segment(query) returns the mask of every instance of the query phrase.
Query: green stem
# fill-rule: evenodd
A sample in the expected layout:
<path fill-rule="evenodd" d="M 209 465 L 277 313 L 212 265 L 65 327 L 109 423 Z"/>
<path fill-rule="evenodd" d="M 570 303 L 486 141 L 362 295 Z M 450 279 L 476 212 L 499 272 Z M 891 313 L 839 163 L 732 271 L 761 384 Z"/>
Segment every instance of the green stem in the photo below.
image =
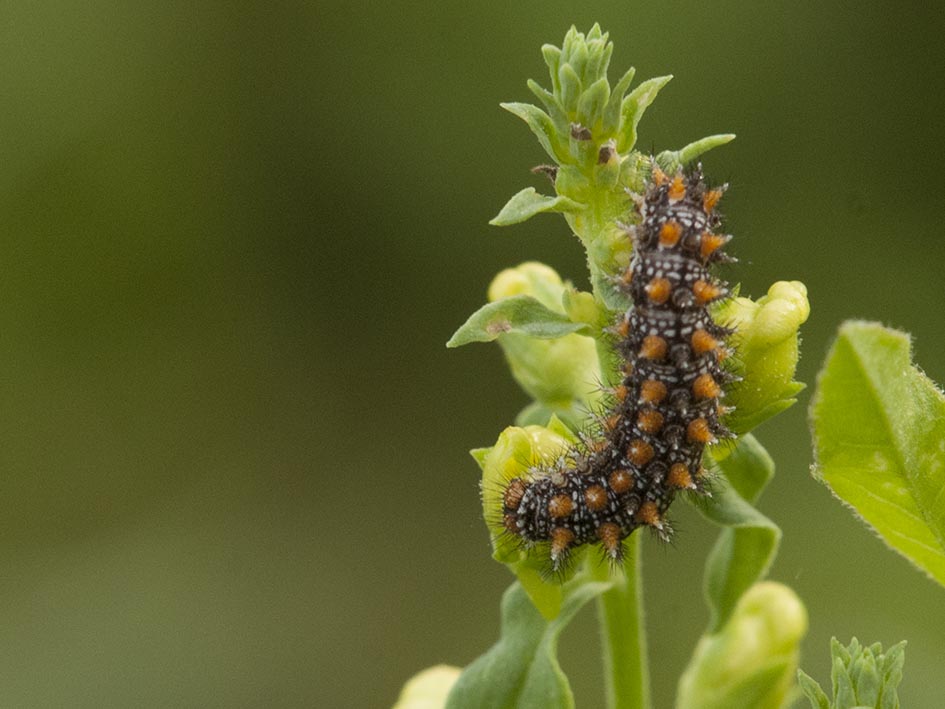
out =
<path fill-rule="evenodd" d="M 641 534 L 633 534 L 627 540 L 627 556 L 623 565 L 623 573 L 612 574 L 609 566 L 605 564 L 598 565 L 595 572 L 601 579 L 613 581 L 613 588 L 601 595 L 598 600 L 598 611 L 601 633 L 607 705 L 609 709 L 650 709 L 650 699 L 648 664 L 644 621 L 641 552 Z"/>
<path fill-rule="evenodd" d="M 612 581 L 613 587 L 598 598 L 598 608 L 608 709 L 650 709 L 649 674 L 644 620 L 641 551 L 641 533 L 631 534 L 626 543 L 626 557 L 620 570 L 614 571 L 608 564 L 597 564 L 593 573 L 598 580 Z M 593 192 L 598 199 L 587 199 L 588 209 L 580 218 L 567 214 L 569 223 L 587 247 L 592 286 L 598 302 L 607 304 L 612 299 L 608 297 L 612 288 L 604 275 L 605 265 L 611 263 L 613 245 L 607 243 L 607 234 L 618 217 L 623 194 L 595 185 Z M 597 351 L 604 386 L 612 386 L 623 376 L 615 368 L 611 342 L 603 338 L 597 340 Z"/>
<path fill-rule="evenodd" d="M 596 564 L 594 574 L 598 580 L 613 581 L 613 587 L 598 598 L 598 612 L 601 636 L 607 704 L 608 709 L 650 709 L 649 676 L 643 602 L 641 538 L 640 532 L 630 535 L 626 543 L 626 557 L 621 569 L 614 572 L 608 564 Z M 610 345 L 598 340 L 597 347 L 602 374 L 608 386 L 619 377 L 612 367 L 612 354 Z"/>

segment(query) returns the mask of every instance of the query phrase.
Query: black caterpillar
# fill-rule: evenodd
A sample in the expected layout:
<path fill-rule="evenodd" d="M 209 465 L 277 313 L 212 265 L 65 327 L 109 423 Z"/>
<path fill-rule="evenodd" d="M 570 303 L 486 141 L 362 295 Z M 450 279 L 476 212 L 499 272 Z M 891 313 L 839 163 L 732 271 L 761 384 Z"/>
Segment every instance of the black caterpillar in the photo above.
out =
<path fill-rule="evenodd" d="M 565 567 L 572 551 L 581 545 L 600 543 L 606 556 L 616 562 L 624 556 L 623 541 L 640 526 L 652 527 L 665 539 L 672 533 L 664 516 L 678 491 L 705 493 L 704 446 L 734 435 L 719 421 L 726 411 L 721 403 L 725 386 L 736 378 L 721 365 L 731 350 L 726 343 L 734 331 L 713 321 L 708 305 L 730 294 L 727 285 L 710 274 L 709 265 L 732 260 L 721 249 L 731 237 L 717 233 L 721 220 L 714 209 L 725 188 L 708 189 L 699 166 L 687 173 L 680 169 L 672 178 L 654 166 L 643 195 L 633 195 L 640 223 L 625 229 L 634 246 L 629 268 L 614 281 L 633 303 L 612 328 L 615 352 L 623 364 L 623 380 L 609 392 L 611 402 L 593 434 L 582 437 L 582 444 L 543 468 L 532 470 L 528 477 L 511 479 L 503 491 L 503 525 L 507 533 L 525 546 L 546 545 L 554 573 Z"/>

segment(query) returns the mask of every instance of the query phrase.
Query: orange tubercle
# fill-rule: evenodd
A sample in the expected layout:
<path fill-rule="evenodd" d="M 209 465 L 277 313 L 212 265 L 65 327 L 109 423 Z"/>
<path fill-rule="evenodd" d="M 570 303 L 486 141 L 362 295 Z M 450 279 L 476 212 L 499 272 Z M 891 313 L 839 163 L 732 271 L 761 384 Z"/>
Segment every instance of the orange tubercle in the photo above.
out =
<path fill-rule="evenodd" d="M 628 491 L 633 485 L 634 481 L 632 476 L 628 471 L 619 469 L 610 473 L 608 480 L 608 484 L 613 491 L 618 494 L 622 494 Z"/>
<path fill-rule="evenodd" d="M 559 494 L 551 498 L 548 503 L 548 509 L 549 515 L 553 518 L 561 518 L 566 517 L 573 511 L 573 502 L 569 496 L 564 494 Z"/>
<path fill-rule="evenodd" d="M 669 298 L 672 291 L 672 287 L 670 281 L 665 278 L 654 278 L 646 285 L 645 290 L 650 301 L 657 304 L 664 304 Z"/>
<path fill-rule="evenodd" d="M 682 173 L 678 173 L 673 179 L 672 184 L 671 184 L 667 193 L 670 200 L 675 201 L 682 200 L 686 193 L 686 188 L 684 178 Z"/>
<path fill-rule="evenodd" d="M 606 490 L 601 485 L 592 485 L 585 490 L 584 495 L 584 499 L 588 509 L 594 512 L 598 512 L 602 510 L 606 507 L 608 499 Z"/>
<path fill-rule="evenodd" d="M 652 460 L 655 454 L 653 447 L 643 439 L 635 439 L 629 445 L 626 452 L 627 458 L 632 464 L 638 467 L 642 467 Z"/>
<path fill-rule="evenodd" d="M 551 533 L 551 553 L 552 559 L 556 559 L 565 552 L 574 540 L 575 535 L 571 530 L 564 527 L 555 527 Z"/>
<path fill-rule="evenodd" d="M 646 380 L 641 384 L 640 393 L 640 401 L 644 403 L 653 404 L 659 404 L 667 395 L 668 391 L 666 385 L 658 380 L 653 379 Z"/>
<path fill-rule="evenodd" d="M 607 552 L 612 556 L 616 556 L 619 550 L 621 529 L 619 525 L 615 523 L 609 522 L 600 525 L 597 530 L 597 534 Z"/>
<path fill-rule="evenodd" d="M 676 463 L 671 466 L 668 477 L 668 484 L 677 489 L 688 489 L 694 487 L 693 479 L 686 465 L 682 463 Z"/>
<path fill-rule="evenodd" d="M 644 338 L 639 352 L 639 356 L 645 359 L 654 360 L 661 360 L 666 356 L 668 349 L 668 344 L 665 339 L 656 335 L 652 335 Z"/>
<path fill-rule="evenodd" d="M 660 245 L 668 248 L 674 246 L 678 243 L 682 233 L 682 228 L 676 221 L 667 221 L 660 227 L 659 236 L 659 241 Z"/>
<path fill-rule="evenodd" d="M 718 345 L 717 340 L 713 337 L 704 329 L 695 330 L 691 338 L 691 344 L 695 354 L 700 355 L 716 349 Z"/>
<path fill-rule="evenodd" d="M 696 280 L 692 287 L 692 291 L 698 303 L 702 305 L 706 304 L 716 299 L 722 295 L 722 289 L 716 285 L 706 281 L 700 280 Z"/>
<path fill-rule="evenodd" d="M 626 318 L 622 318 L 615 328 L 616 334 L 622 339 L 626 339 L 629 334 L 630 324 Z"/>
<path fill-rule="evenodd" d="M 710 373 L 705 373 L 697 377 L 693 383 L 692 388 L 693 393 L 696 399 L 708 399 L 717 397 L 721 393 L 721 389 Z"/>
<path fill-rule="evenodd" d="M 657 432 L 662 428 L 664 421 L 663 415 L 657 411 L 652 409 L 643 409 L 638 415 L 637 422 L 637 426 L 642 432 L 652 434 Z"/>
<path fill-rule="evenodd" d="M 707 444 L 715 440 L 709 428 L 708 423 L 705 418 L 698 418 L 689 423 L 687 430 L 687 437 L 690 442 L 696 443 Z"/>
<path fill-rule="evenodd" d="M 706 213 L 711 213 L 723 195 L 723 189 L 714 189 L 706 192 L 703 201 L 703 207 Z"/>
<path fill-rule="evenodd" d="M 726 243 L 728 239 L 724 236 L 715 234 L 708 232 L 702 233 L 700 248 L 700 254 L 703 259 L 708 259 L 715 251 Z"/>
<path fill-rule="evenodd" d="M 506 509 L 517 509 L 526 491 L 526 486 L 523 480 L 516 478 L 510 481 L 503 495 L 503 502 Z"/>
<path fill-rule="evenodd" d="M 635 518 L 641 523 L 650 526 L 658 527 L 661 523 L 661 519 L 658 508 L 655 502 L 647 501 L 642 504 L 636 513 Z"/>
<path fill-rule="evenodd" d="M 596 453 L 604 451 L 608 447 L 609 443 L 606 439 L 598 437 L 589 438 L 584 441 L 589 452 Z"/>

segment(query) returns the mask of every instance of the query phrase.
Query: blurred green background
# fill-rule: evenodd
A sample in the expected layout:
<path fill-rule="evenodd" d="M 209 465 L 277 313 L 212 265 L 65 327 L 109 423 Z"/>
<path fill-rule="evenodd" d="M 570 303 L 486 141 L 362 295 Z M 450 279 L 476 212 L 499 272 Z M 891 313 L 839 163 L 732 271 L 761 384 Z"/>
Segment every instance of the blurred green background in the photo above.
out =
<path fill-rule="evenodd" d="M 813 302 L 799 378 L 811 384 L 839 321 L 849 317 L 873 318 L 914 333 L 917 359 L 932 378 L 945 382 L 943 195 L 945 191 L 945 6 L 931 2 L 664 2 L 507 3 L 331 2 L 3 3 L 0 7 L 0 412 L 0 520 L 0 705 L 5 707 L 244 706 L 388 707 L 409 675 L 438 661 L 464 665 L 494 642 L 507 570 L 491 561 L 469 448 L 490 444 L 524 403 L 495 346 L 444 349 L 449 334 L 482 302 L 493 273 L 534 257 L 585 285 L 583 255 L 560 217 L 544 216 L 504 231 L 486 225 L 509 196 L 526 185 L 545 186 L 527 170 L 546 159 L 523 123 L 498 109 L 500 100 L 529 100 L 525 78 L 547 82 L 539 47 L 598 20 L 616 42 L 611 75 L 635 64 L 639 78 L 676 74 L 641 124 L 641 148 L 675 148 L 709 133 L 735 131 L 739 139 L 707 156 L 706 172 L 731 184 L 725 207 L 740 264 L 729 273 L 756 297 L 775 279 L 803 279 Z M 819 680 L 828 678 L 828 637 L 908 642 L 903 706 L 939 708 L 945 688 L 945 593 L 891 553 L 809 476 L 808 389 L 800 405 L 758 431 L 780 468 L 760 507 L 786 531 L 773 577 L 794 586 L 809 606 L 812 626 L 802 665 Z M 656 706 L 670 707 L 676 679 L 707 618 L 700 593 L 701 563 L 716 532 L 682 505 L 674 546 L 646 542 L 647 592 Z M 566 633 L 561 654 L 582 708 L 601 704 L 594 616 L 586 611 Z"/>

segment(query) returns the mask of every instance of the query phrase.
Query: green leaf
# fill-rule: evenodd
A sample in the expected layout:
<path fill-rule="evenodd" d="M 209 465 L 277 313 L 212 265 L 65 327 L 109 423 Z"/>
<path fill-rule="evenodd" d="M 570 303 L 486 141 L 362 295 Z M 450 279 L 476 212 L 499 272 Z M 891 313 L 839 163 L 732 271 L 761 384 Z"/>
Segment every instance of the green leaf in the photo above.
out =
<path fill-rule="evenodd" d="M 561 49 L 551 44 L 544 44 L 541 49 L 546 65 L 548 66 L 554 92 L 557 95 L 560 91 L 560 83 L 558 77 L 558 68 L 560 63 L 561 53 Z"/>
<path fill-rule="evenodd" d="M 496 645 L 466 668 L 454 686 L 446 702 L 446 709 L 477 709 L 483 707 L 498 709 L 570 708 L 574 706 L 573 694 L 556 658 L 558 637 L 563 629 L 584 605 L 611 587 L 609 583 L 580 581 L 576 579 L 567 585 L 565 598 L 559 616 L 547 621 L 535 608 L 519 583 L 515 583 L 504 593 L 501 609 L 501 635 Z"/>
<path fill-rule="evenodd" d="M 551 417 L 555 413 L 549 407 L 540 402 L 534 401 L 521 410 L 517 415 L 514 422 L 515 425 L 521 427 L 532 425 L 546 426 Z"/>
<path fill-rule="evenodd" d="M 718 450 L 712 449 L 713 457 L 720 467 L 728 482 L 737 493 L 748 502 L 754 503 L 773 476 L 775 469 L 773 460 L 758 440 L 752 435 L 741 436 L 736 447 L 724 450 L 720 446 Z"/>
<path fill-rule="evenodd" d="M 609 33 L 603 33 L 596 22 L 585 38 L 588 55 L 585 68 L 581 76 L 585 85 L 592 83 L 597 79 L 606 76 L 613 50 L 613 43 L 608 41 Z"/>
<path fill-rule="evenodd" d="M 588 331 L 588 324 L 571 322 L 565 315 L 549 309 L 532 296 L 519 295 L 486 304 L 473 314 L 453 335 L 446 346 L 452 348 L 475 342 L 487 342 L 495 340 L 499 335 L 506 333 L 518 333 L 541 339 L 555 339 L 572 333 Z"/>
<path fill-rule="evenodd" d="M 620 136 L 618 140 L 618 151 L 622 153 L 627 152 L 633 148 L 637 139 L 637 126 L 645 110 L 653 101 L 658 93 L 673 77 L 669 75 L 647 80 L 636 87 L 622 102 Z"/>
<path fill-rule="evenodd" d="M 564 66 L 571 66 L 583 86 L 588 73 L 590 56 L 589 49 L 584 37 L 580 36 L 581 41 L 574 43 L 568 57 L 568 63 Z"/>
<path fill-rule="evenodd" d="M 559 67 L 560 95 L 559 94 L 560 101 L 566 112 L 571 113 L 576 111 L 576 107 L 577 101 L 583 89 L 581 80 L 575 69 L 571 64 L 566 62 Z"/>
<path fill-rule="evenodd" d="M 603 121 L 602 130 L 604 135 L 610 135 L 617 130 L 619 123 L 620 110 L 624 96 L 635 74 L 635 68 L 631 67 L 621 78 L 613 88 L 610 95 L 607 105 L 603 112 Z"/>
<path fill-rule="evenodd" d="M 877 669 L 875 656 L 868 655 L 850 672 L 856 689 L 857 701 L 862 704 L 872 706 L 878 701 L 881 688 L 881 684 Z"/>
<path fill-rule="evenodd" d="M 584 209 L 584 205 L 562 196 L 553 197 L 541 195 L 533 188 L 529 187 L 522 190 L 512 197 L 496 217 L 492 219 L 489 223 L 496 226 L 505 226 L 522 222 L 537 214 L 545 212 L 578 212 Z"/>
<path fill-rule="evenodd" d="M 527 80 L 527 86 L 532 92 L 544 105 L 556 128 L 556 134 L 566 131 L 568 126 L 568 121 L 563 109 L 557 98 L 552 93 L 545 89 L 532 79 Z"/>
<path fill-rule="evenodd" d="M 755 429 L 762 423 L 786 410 L 797 403 L 796 395 L 806 388 L 805 384 L 798 382 L 791 382 L 782 389 L 780 393 L 783 398 L 769 403 L 753 410 L 746 410 L 747 407 L 736 407 L 734 412 L 727 417 L 725 422 L 731 429 L 737 433 L 747 432 Z M 739 382 L 733 388 L 739 387 L 743 384 Z"/>
<path fill-rule="evenodd" d="M 514 103 L 500 103 L 501 107 L 525 121 L 549 156 L 557 162 L 567 159 L 567 152 L 563 147 L 554 124 L 550 116 L 536 106 L 530 104 Z"/>
<path fill-rule="evenodd" d="M 552 407 L 544 403 L 536 401 L 523 408 L 517 415 L 514 422 L 516 426 L 523 427 L 532 425 L 547 426 L 553 416 L 559 418 L 571 431 L 581 431 L 586 426 L 588 413 L 586 408 L 575 402 L 571 407 Z"/>
<path fill-rule="evenodd" d="M 713 481 L 711 498 L 698 498 L 696 504 L 702 514 L 711 521 L 724 527 L 707 560 L 704 584 L 704 591 L 711 613 L 708 633 L 715 633 L 726 623 L 742 594 L 753 584 L 764 576 L 774 558 L 781 536 L 780 529 L 770 520 L 753 507 L 750 501 L 755 500 L 774 472 L 773 461 L 758 441 L 749 435 L 740 439 L 737 448 L 717 464 L 724 474 Z"/>
<path fill-rule="evenodd" d="M 832 700 L 823 690 L 818 683 L 801 671 L 797 672 L 799 683 L 814 709 L 900 709 L 897 687 L 901 681 L 904 656 L 905 641 L 898 643 L 884 653 L 880 642 L 865 647 L 854 637 L 848 646 L 843 646 L 834 636 L 831 640 L 831 668 Z"/>
<path fill-rule="evenodd" d="M 730 142 L 735 138 L 735 134 L 712 135 L 689 144 L 677 151 L 663 151 L 656 156 L 656 161 L 665 171 L 673 173 L 680 167 L 688 164 L 710 150 Z"/>
<path fill-rule="evenodd" d="M 798 680 L 800 687 L 811 704 L 811 709 L 830 709 L 830 700 L 819 684 L 811 677 L 801 670 L 798 670 Z"/>
<path fill-rule="evenodd" d="M 480 469 L 484 468 L 486 457 L 492 448 L 489 447 L 483 447 L 470 450 L 470 454 L 479 465 Z"/>
<path fill-rule="evenodd" d="M 604 77 L 596 81 L 584 91 L 580 98 L 578 106 L 578 117 L 581 122 L 594 130 L 597 124 L 602 121 L 602 114 L 610 95 L 610 88 L 608 80 Z M 594 138 L 598 139 L 602 137 L 595 134 Z"/>
<path fill-rule="evenodd" d="M 896 690 L 902 679 L 905 656 L 906 641 L 901 641 L 886 651 L 883 666 L 883 684 L 882 697 L 879 705 L 881 709 L 899 709 L 898 695 Z M 879 655 L 881 648 L 873 653 Z"/>
<path fill-rule="evenodd" d="M 873 323 L 849 322 L 843 325 L 821 372 L 811 411 L 816 461 L 813 473 L 875 530 L 885 542 L 941 584 L 945 583 L 945 398 L 935 384 L 911 364 L 909 335 Z"/>

